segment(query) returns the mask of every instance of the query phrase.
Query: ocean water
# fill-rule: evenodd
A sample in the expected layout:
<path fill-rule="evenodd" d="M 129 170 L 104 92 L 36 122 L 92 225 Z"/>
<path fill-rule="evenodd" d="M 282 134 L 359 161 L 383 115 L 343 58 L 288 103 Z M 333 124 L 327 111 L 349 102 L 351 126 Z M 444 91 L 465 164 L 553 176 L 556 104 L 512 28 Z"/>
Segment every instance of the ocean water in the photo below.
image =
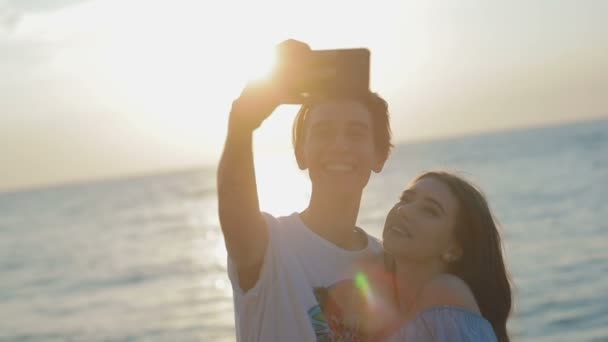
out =
<path fill-rule="evenodd" d="M 231 289 L 226 273 L 226 254 L 218 224 L 214 169 L 199 169 L 176 173 L 0 194 L 0 341 L 231 341 L 235 340 Z M 507 263 L 512 277 L 515 303 L 509 329 L 514 341 L 608 341 L 608 139 L 608 121 L 595 121 L 445 140 L 398 145 L 382 174 L 372 178 L 364 196 L 358 224 L 379 237 L 385 215 L 407 182 L 421 171 L 440 168 L 457 172 L 476 182 L 485 192 L 502 229 Z"/>

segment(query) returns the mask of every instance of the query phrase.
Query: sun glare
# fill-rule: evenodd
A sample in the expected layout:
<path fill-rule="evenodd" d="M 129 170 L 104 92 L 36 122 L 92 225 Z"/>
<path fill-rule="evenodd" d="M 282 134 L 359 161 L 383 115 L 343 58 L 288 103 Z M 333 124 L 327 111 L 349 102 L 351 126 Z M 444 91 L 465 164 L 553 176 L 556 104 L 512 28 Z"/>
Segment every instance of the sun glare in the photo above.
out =
<path fill-rule="evenodd" d="M 298 169 L 294 160 L 293 153 L 288 151 L 284 152 L 262 152 L 255 156 L 256 178 L 258 189 L 260 208 L 263 211 L 268 212 L 274 215 L 288 215 L 296 211 L 302 210 L 306 207 L 310 191 L 307 175 Z"/>
<path fill-rule="evenodd" d="M 354 35 L 343 35 L 334 30 L 311 29 L 299 23 L 316 14 L 311 8 L 305 9 L 300 19 L 290 16 L 276 18 L 273 12 L 263 10 L 257 2 L 223 2 L 212 5 L 194 0 L 185 0 L 175 7 L 164 2 L 137 0 L 109 0 L 87 2 L 49 17 L 35 16 L 27 18 L 30 23 L 28 34 L 39 34 L 64 47 L 56 52 L 52 67 L 72 82 L 74 88 L 70 95 L 70 101 L 79 101 L 88 108 L 101 108 L 125 134 L 122 142 L 130 144 L 136 141 L 165 148 L 177 160 L 179 154 L 196 161 L 204 154 L 207 159 L 221 149 L 231 103 L 240 93 L 247 82 L 268 77 L 276 62 L 276 44 L 288 38 L 306 41 L 314 49 L 369 45 Z M 273 131 L 260 136 L 257 146 L 268 145 L 272 150 L 278 146 L 275 134 L 290 131 L 291 118 L 277 111 L 270 119 L 278 118 L 280 122 Z M 291 10 L 284 2 L 270 0 L 264 4 L 269 8 Z M 341 11 L 341 6 L 328 3 L 323 18 L 328 19 L 333 11 Z M 290 146 L 289 140 L 285 140 L 285 146 Z"/>
<path fill-rule="evenodd" d="M 85 83 L 84 94 L 95 94 L 88 102 L 98 101 L 107 109 L 124 115 L 122 119 L 139 134 L 155 141 L 169 141 L 178 149 L 195 151 L 203 145 L 221 141 L 230 105 L 248 81 L 266 78 L 275 64 L 274 37 L 256 35 L 254 26 L 246 39 L 240 32 L 223 31 L 214 32 L 213 23 L 199 18 L 200 13 L 204 13 L 205 6 L 190 2 L 191 10 L 173 13 L 159 4 L 147 7 L 147 14 L 138 19 L 137 25 L 133 25 L 132 18 L 118 16 L 111 27 L 97 33 L 98 41 L 89 44 L 88 48 L 71 51 L 61 58 L 61 65 Z M 125 12 L 135 12 L 135 7 Z"/>
<path fill-rule="evenodd" d="M 276 64 L 276 55 L 273 50 L 261 50 L 257 52 L 252 54 L 244 61 L 243 68 L 243 74 L 247 81 L 252 80 L 259 80 L 267 78 L 270 76 L 273 69 Z"/>

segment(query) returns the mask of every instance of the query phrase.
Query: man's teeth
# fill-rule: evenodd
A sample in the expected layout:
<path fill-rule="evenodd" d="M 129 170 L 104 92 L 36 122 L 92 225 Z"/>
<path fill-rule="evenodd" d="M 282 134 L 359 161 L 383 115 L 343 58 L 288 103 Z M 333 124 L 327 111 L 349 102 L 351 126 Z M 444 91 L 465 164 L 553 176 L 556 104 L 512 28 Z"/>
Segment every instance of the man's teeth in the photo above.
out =
<path fill-rule="evenodd" d="M 352 165 L 348 164 L 340 163 L 330 163 L 332 164 L 327 164 L 325 167 L 326 170 L 331 171 L 346 172 L 351 171 L 354 169 Z"/>

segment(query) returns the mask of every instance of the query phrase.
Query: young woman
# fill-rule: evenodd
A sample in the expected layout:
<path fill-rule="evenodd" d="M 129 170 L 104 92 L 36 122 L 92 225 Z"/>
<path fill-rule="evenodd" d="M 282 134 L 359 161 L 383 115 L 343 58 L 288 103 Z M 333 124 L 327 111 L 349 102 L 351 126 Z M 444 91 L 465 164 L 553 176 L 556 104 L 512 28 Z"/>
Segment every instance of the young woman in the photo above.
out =
<path fill-rule="evenodd" d="M 389 273 L 393 275 L 393 301 L 397 308 L 397 318 L 379 339 L 397 341 L 509 341 L 506 326 L 511 307 L 511 290 L 503 258 L 499 232 L 485 198 L 479 190 L 458 176 L 444 172 L 429 172 L 418 176 L 403 193 L 386 218 L 383 234 L 383 243 L 385 251 L 385 264 Z"/>

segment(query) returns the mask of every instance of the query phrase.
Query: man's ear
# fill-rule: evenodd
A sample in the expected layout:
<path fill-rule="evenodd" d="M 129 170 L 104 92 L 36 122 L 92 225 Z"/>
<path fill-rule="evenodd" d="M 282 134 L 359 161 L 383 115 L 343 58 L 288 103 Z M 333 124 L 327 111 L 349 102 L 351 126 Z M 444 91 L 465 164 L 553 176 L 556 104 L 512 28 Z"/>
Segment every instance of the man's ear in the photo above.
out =
<path fill-rule="evenodd" d="M 385 163 L 388 157 L 383 154 L 378 152 L 376 152 L 374 164 L 373 163 L 372 170 L 376 173 L 380 173 L 383 169 Z"/>
<path fill-rule="evenodd" d="M 300 145 L 296 146 L 294 151 L 297 163 L 300 170 L 305 170 L 307 169 L 307 165 L 305 155 Z"/>

